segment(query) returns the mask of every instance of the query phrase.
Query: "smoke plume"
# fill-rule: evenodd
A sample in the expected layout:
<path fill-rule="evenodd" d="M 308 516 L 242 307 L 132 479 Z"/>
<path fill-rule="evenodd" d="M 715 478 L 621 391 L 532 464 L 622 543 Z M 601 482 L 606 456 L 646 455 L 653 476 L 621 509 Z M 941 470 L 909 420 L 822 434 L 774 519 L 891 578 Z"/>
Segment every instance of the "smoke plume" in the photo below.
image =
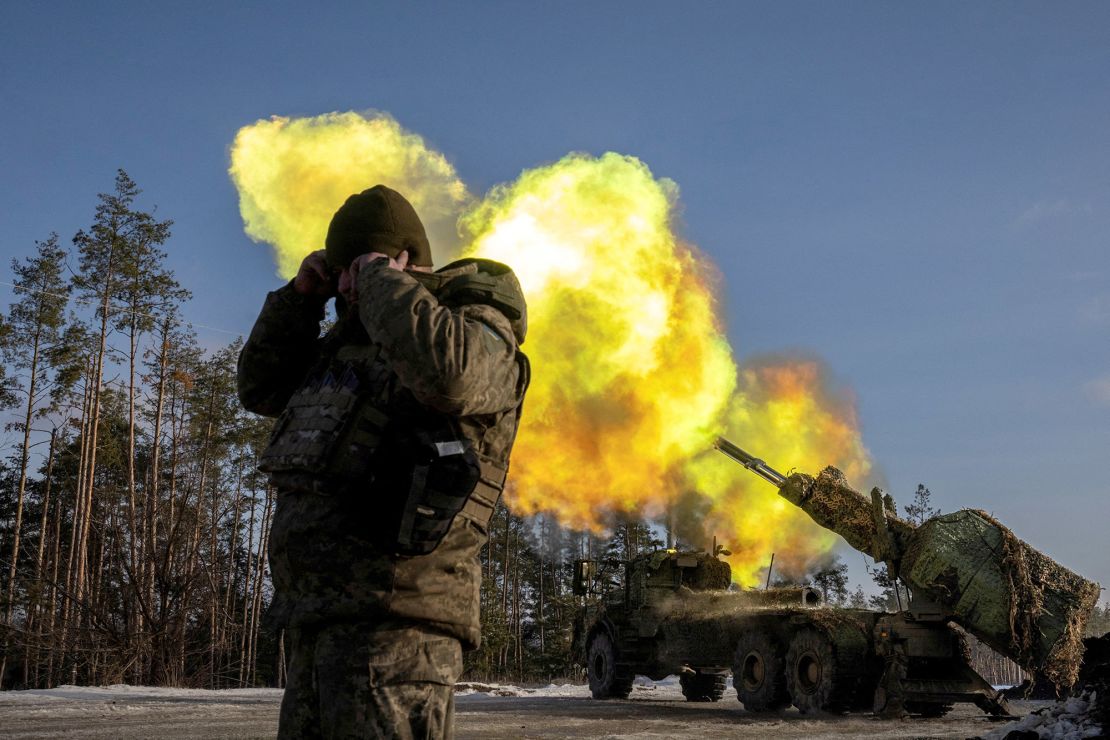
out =
<path fill-rule="evenodd" d="M 668 523 L 689 541 L 707 547 L 712 536 L 732 550 L 733 580 L 753 586 L 773 551 L 786 570 L 800 571 L 829 551 L 836 539 L 774 493 L 774 488 L 710 449 L 715 436 L 722 433 L 776 467 L 816 471 L 831 463 L 857 479 L 870 470 L 850 398 L 830 387 L 820 362 L 809 359 L 767 358 L 738 366 L 720 320 L 712 286 L 717 277 L 711 262 L 675 233 L 679 188 L 632 156 L 571 154 L 552 164 L 531 169 L 474 201 L 445 158 L 387 116 L 364 117 L 350 112 L 307 119 L 261 121 L 240 131 L 232 148 L 232 171 L 248 235 L 274 245 L 280 274 L 290 276 L 303 256 L 321 245 L 329 218 L 346 196 L 382 181 L 408 196 L 439 242 L 438 265 L 448 252 L 497 260 L 514 267 L 529 302 L 529 337 L 524 349 L 533 363 L 533 380 L 513 457 L 507 503 L 518 514 L 552 513 L 564 526 L 601 531 L 621 513 Z"/>
<path fill-rule="evenodd" d="M 323 247 L 330 218 L 347 197 L 380 183 L 405 194 L 421 216 L 431 242 L 435 261 L 440 264 L 459 247 L 455 221 L 471 196 L 444 155 L 429 148 L 421 137 L 405 130 L 392 117 L 379 113 L 366 115 L 350 112 L 295 119 L 276 117 L 240 129 L 232 145 L 230 174 L 239 192 L 241 214 L 248 237 L 272 245 L 279 276 L 292 278 L 305 255 Z"/>

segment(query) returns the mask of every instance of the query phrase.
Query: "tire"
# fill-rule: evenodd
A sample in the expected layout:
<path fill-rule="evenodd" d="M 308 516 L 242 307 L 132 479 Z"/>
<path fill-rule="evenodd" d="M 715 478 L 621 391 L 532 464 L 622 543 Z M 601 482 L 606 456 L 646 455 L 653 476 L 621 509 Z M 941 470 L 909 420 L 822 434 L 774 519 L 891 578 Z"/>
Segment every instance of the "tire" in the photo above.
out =
<path fill-rule="evenodd" d="M 786 656 L 786 686 L 792 702 L 802 713 L 811 714 L 822 712 L 841 713 L 851 708 L 855 685 L 841 685 L 849 682 L 840 680 L 837 658 L 833 643 L 824 635 L 812 629 L 805 629 L 798 632 L 792 640 Z"/>
<path fill-rule="evenodd" d="M 694 673 L 683 673 L 680 677 L 680 684 L 683 694 L 687 701 L 694 702 L 717 702 L 722 698 L 727 686 L 727 673 L 704 673 L 700 671 Z"/>
<path fill-rule="evenodd" d="M 627 698 L 631 691 L 634 676 L 627 675 L 618 668 L 616 647 L 609 633 L 603 630 L 594 634 L 590 639 L 587 649 L 587 672 L 589 685 L 593 699 Z"/>
<path fill-rule="evenodd" d="M 791 703 L 786 684 L 786 663 L 783 649 L 764 632 L 752 631 L 742 635 L 737 642 L 733 665 L 733 684 L 739 700 L 749 712 L 779 711 Z"/>

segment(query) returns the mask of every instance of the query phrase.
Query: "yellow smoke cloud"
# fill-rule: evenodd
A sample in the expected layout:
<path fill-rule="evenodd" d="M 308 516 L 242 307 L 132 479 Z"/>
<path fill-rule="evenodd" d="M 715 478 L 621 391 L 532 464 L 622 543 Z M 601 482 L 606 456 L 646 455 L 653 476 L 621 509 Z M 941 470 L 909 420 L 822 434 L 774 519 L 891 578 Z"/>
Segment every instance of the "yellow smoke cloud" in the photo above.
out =
<path fill-rule="evenodd" d="M 690 490 L 703 498 L 697 537 L 716 536 L 730 548 L 735 581 L 752 586 L 773 552 L 784 570 L 799 573 L 837 540 L 776 494 L 774 488 L 708 448 L 721 432 L 777 465 L 816 471 L 832 463 L 859 477 L 869 471 L 868 455 L 861 444 L 852 405 L 830 392 L 817 362 L 777 360 L 737 367 L 717 318 L 707 261 L 675 235 L 673 222 L 678 193 L 672 181 L 656 179 L 638 159 L 610 153 L 598 158 L 573 154 L 554 164 L 525 172 L 514 184 L 497 188 L 461 220 L 469 254 L 506 262 L 516 270 L 529 301 L 530 336 L 526 349 L 533 363 L 533 380 L 513 457 L 512 485 L 505 498 L 516 513 L 553 512 L 564 525 L 599 530 L 613 511 L 664 518 Z"/>
<path fill-rule="evenodd" d="M 459 248 L 455 226 L 458 215 L 471 198 L 446 157 L 429 148 L 421 137 L 405 130 L 386 114 L 361 114 L 349 112 L 294 119 L 275 117 L 240 129 L 232 145 L 230 174 L 239 192 L 241 213 L 247 234 L 253 239 L 273 245 L 279 276 L 292 278 L 305 255 L 323 247 L 330 218 L 347 197 L 380 183 L 404 193 L 420 214 L 431 241 L 437 264 Z"/>
<path fill-rule="evenodd" d="M 508 502 L 518 512 L 551 511 L 572 528 L 599 527 L 601 513 L 614 510 L 662 515 L 678 463 L 707 448 L 736 382 L 729 348 L 717 326 L 703 262 L 676 239 L 670 225 L 678 189 L 671 182 L 654 178 L 646 166 L 634 158 L 610 153 L 596 159 L 575 154 L 547 167 L 525 172 L 513 185 L 496 189 L 461 222 L 470 242 L 467 253 L 505 262 L 516 270 L 529 303 L 530 336 L 526 348 L 533 365 L 533 381 L 514 453 L 514 486 Z"/>
<path fill-rule="evenodd" d="M 822 365 L 814 360 L 768 359 L 746 363 L 740 367 L 738 387 L 721 426 L 726 436 L 783 473 L 795 468 L 814 474 L 827 465 L 837 465 L 851 479 L 861 481 L 871 472 L 870 458 L 860 438 L 854 407 L 850 400 L 830 388 Z M 775 553 L 776 571 L 801 574 L 835 545 L 837 538 L 777 495 L 774 487 L 744 470 L 715 451 L 689 461 L 684 470 L 692 488 L 705 493 L 710 503 L 704 518 L 704 529 L 721 537 L 732 552 L 733 579 L 746 586 L 757 585 L 771 554 Z"/>
<path fill-rule="evenodd" d="M 814 471 L 833 463 L 858 480 L 870 470 L 851 403 L 829 390 L 819 363 L 801 360 L 767 360 L 738 367 L 717 316 L 712 264 L 676 235 L 674 223 L 679 188 L 669 180 L 657 178 L 637 158 L 610 153 L 597 157 L 576 154 L 529 171 L 474 203 L 446 159 L 388 117 L 331 114 L 309 119 L 261 121 L 240 131 L 232 150 L 232 169 L 248 234 L 274 245 L 281 274 L 290 276 L 305 253 L 320 246 L 330 216 L 347 195 L 382 181 L 410 197 L 424 221 L 449 221 L 453 240 L 457 214 L 464 255 L 491 258 L 514 267 L 529 303 L 529 335 L 525 349 L 533 363 L 533 379 L 515 449 L 507 503 L 516 514 L 553 513 L 564 526 L 600 531 L 617 512 L 673 521 L 683 501 L 697 500 L 695 523 L 678 522 L 682 532 L 703 546 L 714 536 L 731 549 L 735 581 L 753 586 L 773 551 L 784 568 L 797 572 L 830 549 L 836 539 L 778 496 L 770 486 L 709 448 L 720 432 L 777 467 Z M 447 261 L 442 241 L 437 264 Z"/>

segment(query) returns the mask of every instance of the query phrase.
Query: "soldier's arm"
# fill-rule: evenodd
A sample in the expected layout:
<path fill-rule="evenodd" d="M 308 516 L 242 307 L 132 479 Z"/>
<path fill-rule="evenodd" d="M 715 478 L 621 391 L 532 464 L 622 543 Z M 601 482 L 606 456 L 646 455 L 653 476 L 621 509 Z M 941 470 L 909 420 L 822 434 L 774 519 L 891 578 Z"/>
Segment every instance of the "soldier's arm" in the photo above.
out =
<path fill-rule="evenodd" d="M 291 283 L 268 294 L 261 312 L 239 356 L 237 372 L 238 393 L 241 403 L 247 410 L 266 416 L 276 416 L 281 413 L 289 399 L 317 358 L 319 351 L 320 322 L 324 316 L 325 298 L 302 295 L 296 292 Z"/>
<path fill-rule="evenodd" d="M 517 345 L 508 318 L 492 307 L 478 304 L 455 308 L 445 307 L 409 274 L 388 267 L 386 259 L 379 259 L 363 267 L 358 275 L 359 315 L 371 339 L 382 346 L 384 354 L 403 383 L 423 403 L 445 412 L 464 415 L 500 412 L 518 405 L 521 395 L 521 365 L 517 357 Z"/>

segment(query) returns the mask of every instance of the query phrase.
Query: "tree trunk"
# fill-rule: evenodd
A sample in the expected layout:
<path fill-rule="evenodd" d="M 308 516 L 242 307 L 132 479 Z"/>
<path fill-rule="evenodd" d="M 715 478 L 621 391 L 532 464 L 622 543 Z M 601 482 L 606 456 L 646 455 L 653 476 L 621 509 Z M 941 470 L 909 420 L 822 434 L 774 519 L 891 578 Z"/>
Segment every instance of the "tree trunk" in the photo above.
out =
<path fill-rule="evenodd" d="M 87 517 L 85 489 L 89 485 L 87 460 L 90 448 L 95 366 L 94 358 L 89 356 L 81 416 L 78 473 L 74 495 L 74 512 L 68 551 L 65 583 L 66 591 L 61 617 L 62 637 L 59 658 L 59 670 L 63 670 L 66 657 L 73 650 L 76 639 L 76 622 L 79 618 L 75 603 L 75 595 L 83 575 L 79 569 L 81 558 L 79 551 L 81 532 Z M 76 683 L 75 672 L 70 683 Z"/>
<path fill-rule="evenodd" d="M 544 556 L 543 551 L 546 544 L 545 536 L 546 526 L 546 519 L 541 523 L 540 532 L 539 559 L 538 572 L 538 611 L 536 619 L 539 630 L 539 649 L 541 657 L 545 654 L 544 593 Z"/>
<path fill-rule="evenodd" d="M 88 546 L 94 492 L 97 455 L 97 448 L 100 420 L 100 408 L 104 369 L 104 360 L 107 350 L 108 320 L 113 272 L 115 240 L 113 239 L 108 261 L 108 270 L 103 282 L 104 289 L 101 304 L 101 324 L 97 350 L 95 354 L 95 368 L 92 380 L 92 399 L 90 413 L 90 427 L 88 449 L 86 464 L 86 490 L 84 494 L 83 508 L 86 514 L 82 521 L 77 546 L 76 587 L 73 594 L 74 601 L 80 606 L 85 597 L 87 580 Z"/>
<path fill-rule="evenodd" d="M 515 556 L 513 587 L 513 610 L 514 626 L 513 633 L 515 637 L 515 648 L 517 675 L 518 680 L 523 680 L 522 669 L 523 664 L 521 615 L 520 610 L 520 562 L 521 558 L 519 533 L 516 538 L 517 546 L 514 552 Z"/>
<path fill-rule="evenodd" d="M 252 619 L 252 633 L 250 639 L 250 680 L 252 686 L 257 684 L 257 642 L 262 603 L 262 582 L 265 575 L 265 566 L 268 557 L 269 535 L 272 516 L 273 502 L 275 494 L 271 486 L 267 485 L 266 490 L 266 500 L 264 509 L 260 543 L 260 552 L 258 560 L 258 567 Z"/>
<path fill-rule="evenodd" d="M 133 616 L 132 637 L 137 642 L 129 647 L 137 656 L 146 652 L 143 643 L 144 624 L 143 611 L 139 602 L 145 580 L 146 558 L 140 558 L 140 544 L 144 542 L 145 536 L 138 519 L 136 495 L 135 411 L 135 363 L 139 338 L 138 317 L 133 303 L 131 309 L 129 333 L 128 422 L 127 470 L 128 502 L 128 537 L 129 575 L 123 597 L 132 603 L 126 608 Z M 142 684 L 141 661 L 136 661 L 135 681 Z"/>
<path fill-rule="evenodd" d="M 254 496 L 256 490 L 251 488 L 251 501 L 248 528 L 248 535 L 247 558 L 245 573 L 246 581 L 243 588 L 243 615 L 240 633 L 239 656 L 239 672 L 238 685 L 242 687 L 246 678 L 248 636 L 251 630 L 250 617 L 253 613 L 253 594 L 254 580 L 253 576 L 255 517 L 257 502 Z"/>
<path fill-rule="evenodd" d="M 35 560 L 34 579 L 34 598 L 29 607 L 28 629 L 34 624 L 34 650 L 30 659 L 34 665 L 34 686 L 39 686 L 40 670 L 40 661 L 38 653 L 41 648 L 42 632 L 41 602 L 43 593 L 43 583 L 42 574 L 47 533 L 48 517 L 51 497 L 52 475 L 55 453 L 57 429 L 52 428 L 50 438 L 45 483 L 39 532 L 39 540 Z"/>
<path fill-rule="evenodd" d="M 12 629 L 12 618 L 14 603 L 15 585 L 21 540 L 23 508 L 26 489 L 30 447 L 31 422 L 33 417 L 39 350 L 39 333 L 36 332 L 33 343 L 23 435 L 20 456 L 20 469 L 16 500 L 16 509 L 13 526 L 13 540 L 6 592 L 5 613 L 5 624 L 7 628 L 2 658 L 0 656 L 0 689 L 1 689 L 10 650 L 10 636 Z"/>
<path fill-rule="evenodd" d="M 231 617 L 234 611 L 234 601 L 233 596 L 238 594 L 237 539 L 240 525 L 242 496 L 241 489 L 243 466 L 241 459 L 237 464 L 237 473 L 232 522 L 228 554 L 229 566 L 227 579 L 224 585 L 225 591 L 225 597 L 222 612 L 220 634 L 221 644 L 225 646 L 223 660 L 226 666 L 231 659 L 230 643 L 232 636 L 233 623 Z"/>
<path fill-rule="evenodd" d="M 54 670 L 56 654 L 63 644 L 55 630 L 57 610 L 58 584 L 60 565 L 60 551 L 62 508 L 60 497 L 55 505 L 54 532 L 52 554 L 52 563 L 51 594 L 49 610 L 49 625 L 46 633 L 50 635 L 49 646 L 49 655 L 47 667 L 47 685 L 43 688 L 50 688 L 55 685 L 54 676 Z"/>
<path fill-rule="evenodd" d="M 167 317 L 163 319 L 161 334 L 162 339 L 158 362 L 158 376 L 154 403 L 155 415 L 151 446 L 150 480 L 147 489 L 145 508 L 146 522 L 146 555 L 143 559 L 145 566 L 145 576 L 142 587 L 145 599 L 153 615 L 155 600 L 155 579 L 157 559 L 157 529 L 160 516 L 160 475 L 162 425 L 167 375 L 169 363 L 169 336 L 171 318 Z M 148 652 L 145 671 L 148 680 L 154 680 L 154 670 L 153 657 L 156 651 L 152 641 L 147 641 Z M 165 614 L 163 609 L 156 615 L 160 633 L 165 629 Z"/>

